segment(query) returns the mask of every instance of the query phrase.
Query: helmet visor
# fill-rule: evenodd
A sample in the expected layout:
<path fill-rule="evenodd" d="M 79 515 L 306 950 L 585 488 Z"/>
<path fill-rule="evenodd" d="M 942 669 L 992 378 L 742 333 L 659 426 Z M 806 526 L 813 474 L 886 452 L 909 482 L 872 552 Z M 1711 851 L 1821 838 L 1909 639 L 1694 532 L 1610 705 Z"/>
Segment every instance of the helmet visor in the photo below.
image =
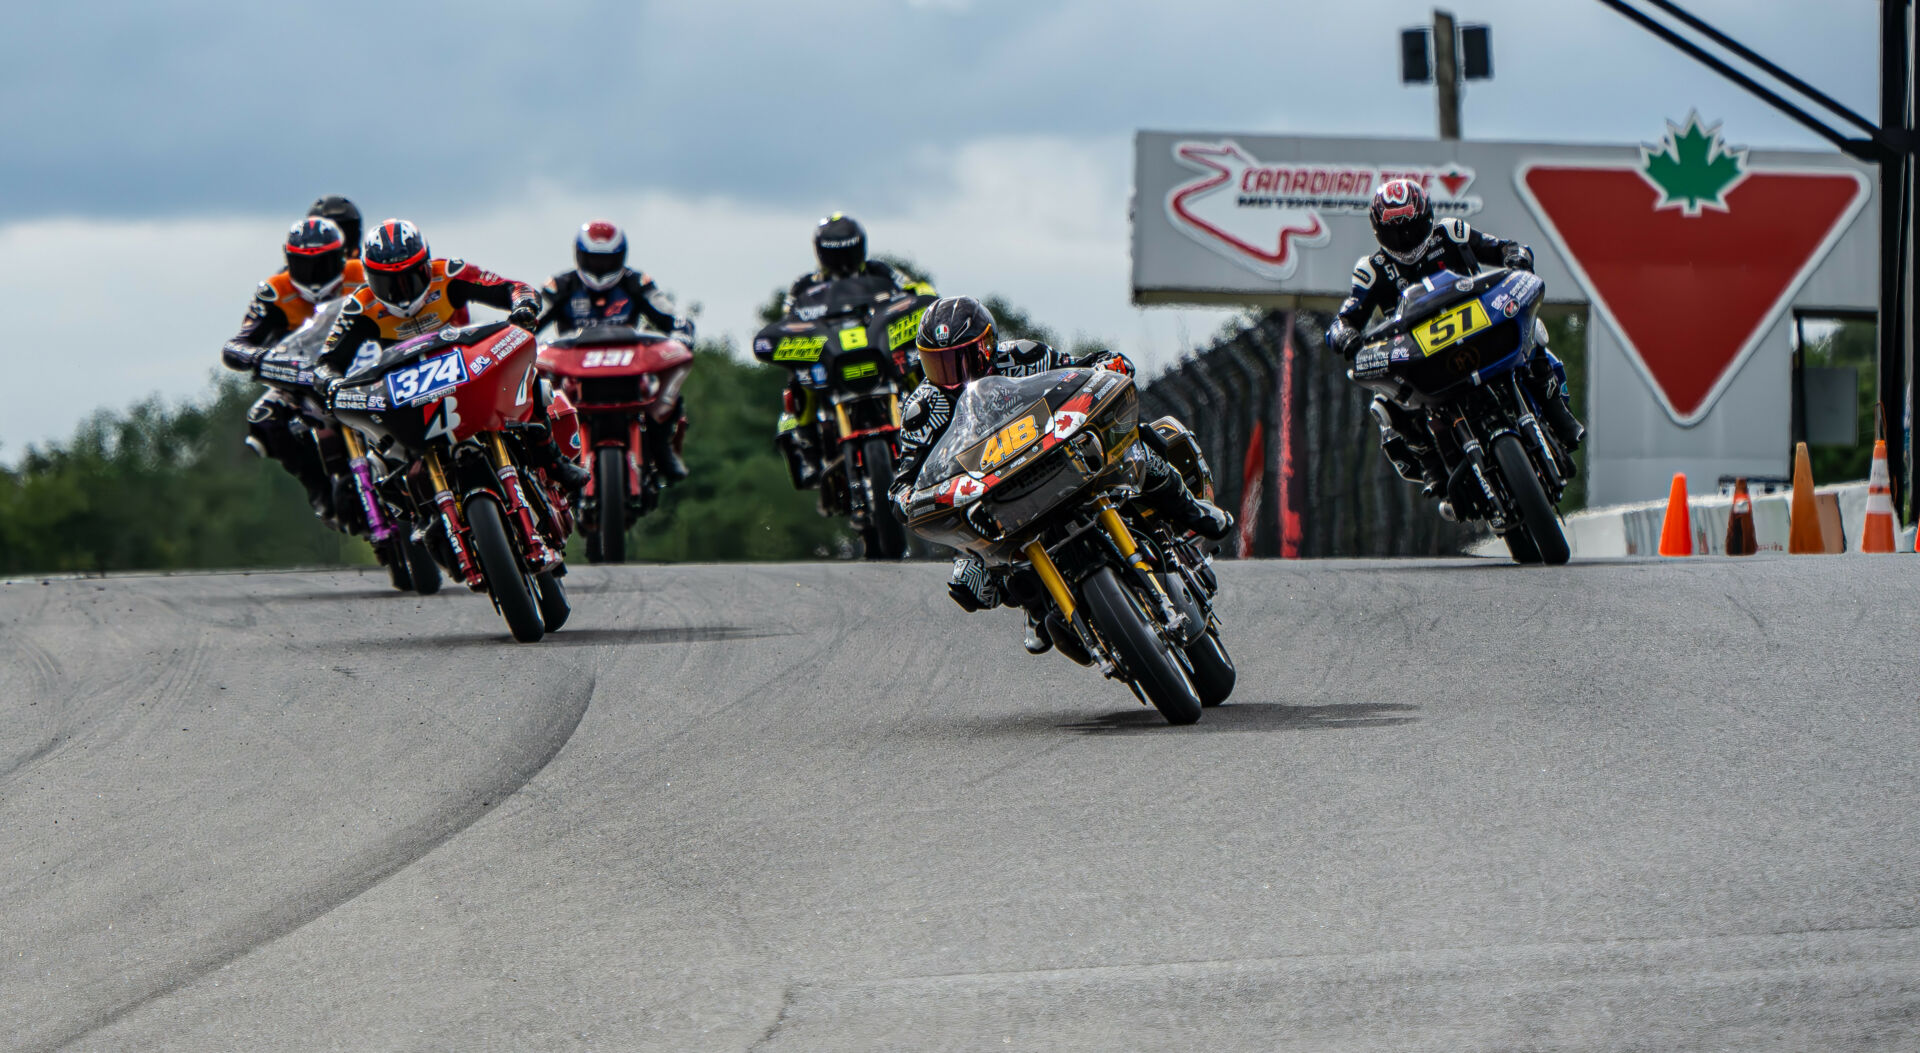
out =
<path fill-rule="evenodd" d="M 1431 233 L 1433 225 L 1430 217 L 1413 216 L 1379 224 L 1376 231 L 1379 243 L 1385 250 L 1403 260 L 1424 245 Z"/>
<path fill-rule="evenodd" d="M 966 343 L 944 348 L 930 348 L 919 344 L 918 351 L 926 381 L 944 390 L 958 388 L 986 374 L 990 354 L 984 345 L 988 337 L 984 336 Z"/>
<path fill-rule="evenodd" d="M 374 296 L 383 303 L 391 307 L 410 307 L 426 292 L 430 282 L 430 268 L 424 258 L 420 262 L 395 270 L 384 270 L 369 266 L 364 267 L 367 283 Z"/>
<path fill-rule="evenodd" d="M 287 275 L 295 285 L 304 289 L 321 289 L 339 280 L 343 276 L 345 257 L 343 248 L 337 247 L 330 250 L 316 253 L 286 252 Z"/>
<path fill-rule="evenodd" d="M 584 274 L 603 280 L 612 279 L 624 266 L 625 254 L 624 250 L 609 252 L 592 252 L 576 248 L 576 266 Z"/>

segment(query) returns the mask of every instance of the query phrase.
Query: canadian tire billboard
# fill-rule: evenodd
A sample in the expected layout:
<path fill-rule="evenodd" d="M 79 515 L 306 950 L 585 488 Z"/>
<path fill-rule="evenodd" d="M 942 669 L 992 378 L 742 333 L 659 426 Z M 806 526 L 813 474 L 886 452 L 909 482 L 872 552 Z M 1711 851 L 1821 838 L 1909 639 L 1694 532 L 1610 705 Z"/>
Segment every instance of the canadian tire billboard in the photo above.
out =
<path fill-rule="evenodd" d="M 1347 294 L 1354 261 L 1374 250 L 1365 210 L 1373 188 L 1393 177 L 1419 180 L 1441 215 L 1532 245 L 1550 302 L 1588 308 L 1588 343 L 1589 501 L 1601 504 L 1661 497 L 1674 471 L 1685 471 L 1696 489 L 1711 488 L 1721 475 L 1781 475 L 1789 446 L 1792 314 L 1873 312 L 1877 307 L 1877 219 L 1870 170 L 1837 153 L 1749 150 L 1727 142 L 1720 129 L 1691 116 L 1646 143 L 1617 146 L 1288 137 L 1143 131 L 1136 139 L 1132 290 L 1136 303 L 1255 303 L 1329 309 Z"/>

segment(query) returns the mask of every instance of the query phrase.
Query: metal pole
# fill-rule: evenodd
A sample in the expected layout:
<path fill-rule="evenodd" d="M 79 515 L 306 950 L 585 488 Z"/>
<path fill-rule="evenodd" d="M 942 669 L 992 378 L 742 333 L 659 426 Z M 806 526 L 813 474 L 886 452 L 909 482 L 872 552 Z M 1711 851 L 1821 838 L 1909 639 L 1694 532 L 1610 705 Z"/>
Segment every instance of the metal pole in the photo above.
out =
<path fill-rule="evenodd" d="M 1435 52 L 1435 79 L 1437 87 L 1439 138 L 1443 140 L 1460 140 L 1460 108 L 1458 67 L 1456 59 L 1457 33 L 1452 13 L 1436 9 L 1434 13 L 1433 36 Z"/>
<path fill-rule="evenodd" d="M 1880 298 L 1877 376 L 1878 397 L 1898 407 L 1888 423 L 1893 499 L 1896 509 L 1901 509 L 1912 482 L 1905 409 L 1909 402 L 1906 381 L 1909 323 L 1907 314 L 1909 237 L 1912 227 L 1912 155 L 1904 153 L 1883 158 L 1880 165 Z M 1909 101 L 1911 49 L 1908 28 L 1909 0 L 1882 0 L 1881 127 L 1885 133 L 1904 132 L 1911 128 Z"/>

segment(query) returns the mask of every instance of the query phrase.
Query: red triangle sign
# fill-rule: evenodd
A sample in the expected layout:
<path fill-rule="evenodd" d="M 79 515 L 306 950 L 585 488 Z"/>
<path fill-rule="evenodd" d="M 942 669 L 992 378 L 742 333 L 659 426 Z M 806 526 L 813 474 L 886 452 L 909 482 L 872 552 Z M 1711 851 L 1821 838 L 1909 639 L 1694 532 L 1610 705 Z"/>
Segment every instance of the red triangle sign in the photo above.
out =
<path fill-rule="evenodd" d="M 1702 420 L 1812 271 L 1842 235 L 1867 198 L 1866 175 L 1845 169 L 1748 169 L 1744 153 L 1721 149 L 1716 142 L 1688 153 L 1686 134 L 1672 156 L 1699 162 L 1692 171 L 1670 162 L 1677 174 L 1662 170 L 1660 154 L 1641 166 L 1538 163 L 1522 166 L 1515 175 L 1518 188 L 1591 300 L 1676 422 L 1687 427 Z"/>

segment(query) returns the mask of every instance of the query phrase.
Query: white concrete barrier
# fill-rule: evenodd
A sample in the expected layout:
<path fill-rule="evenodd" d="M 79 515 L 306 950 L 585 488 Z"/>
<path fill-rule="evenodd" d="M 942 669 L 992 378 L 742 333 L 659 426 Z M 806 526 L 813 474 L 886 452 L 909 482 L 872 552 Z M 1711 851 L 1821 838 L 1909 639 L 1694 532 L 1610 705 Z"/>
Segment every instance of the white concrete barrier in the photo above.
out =
<path fill-rule="evenodd" d="M 1562 523 L 1574 558 L 1596 558 L 1657 555 L 1666 509 L 1665 500 L 1584 510 L 1567 516 Z M 1857 551 L 1864 521 L 1868 484 L 1857 482 L 1816 488 L 1816 499 L 1827 508 L 1822 520 L 1837 518 L 1844 539 L 1840 547 L 1849 552 Z M 1696 555 L 1723 555 L 1732 497 L 1720 495 L 1693 496 L 1689 503 L 1690 524 Z M 1790 524 L 1790 493 L 1752 496 L 1757 543 L 1760 551 L 1786 551 Z M 1507 557 L 1504 541 L 1490 536 L 1468 547 L 1469 555 Z M 1915 527 L 1901 530 L 1896 546 L 1898 552 L 1913 553 Z"/>

